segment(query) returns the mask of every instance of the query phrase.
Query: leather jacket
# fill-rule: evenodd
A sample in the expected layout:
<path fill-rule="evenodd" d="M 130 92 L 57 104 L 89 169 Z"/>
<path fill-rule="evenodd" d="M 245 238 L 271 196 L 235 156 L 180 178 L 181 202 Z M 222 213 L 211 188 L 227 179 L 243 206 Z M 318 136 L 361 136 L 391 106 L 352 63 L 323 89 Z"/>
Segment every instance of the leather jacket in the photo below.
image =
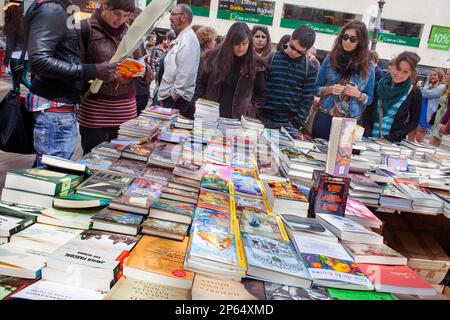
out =
<path fill-rule="evenodd" d="M 80 56 L 79 44 L 75 28 L 69 22 L 71 18 L 67 12 L 67 7 L 73 4 L 70 0 L 35 0 L 27 11 L 25 20 L 26 26 L 25 30 L 29 30 L 28 47 L 28 52 L 31 72 L 35 75 L 30 91 L 35 94 L 48 99 L 70 104 L 79 103 L 83 83 L 95 78 L 97 66 L 93 65 L 82 64 Z"/>

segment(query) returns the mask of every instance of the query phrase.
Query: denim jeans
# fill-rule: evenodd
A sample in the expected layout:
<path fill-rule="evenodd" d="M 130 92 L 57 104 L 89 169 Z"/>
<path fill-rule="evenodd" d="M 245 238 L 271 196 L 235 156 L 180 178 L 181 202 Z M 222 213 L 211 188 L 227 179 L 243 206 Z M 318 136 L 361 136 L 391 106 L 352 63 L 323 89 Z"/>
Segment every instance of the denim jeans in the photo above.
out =
<path fill-rule="evenodd" d="M 41 160 L 43 154 L 69 159 L 73 156 L 76 146 L 77 136 L 76 117 L 74 112 L 52 112 L 38 111 L 34 113 L 35 122 L 34 131 L 34 145 L 36 152 L 36 158 L 33 167 L 42 166 Z"/>

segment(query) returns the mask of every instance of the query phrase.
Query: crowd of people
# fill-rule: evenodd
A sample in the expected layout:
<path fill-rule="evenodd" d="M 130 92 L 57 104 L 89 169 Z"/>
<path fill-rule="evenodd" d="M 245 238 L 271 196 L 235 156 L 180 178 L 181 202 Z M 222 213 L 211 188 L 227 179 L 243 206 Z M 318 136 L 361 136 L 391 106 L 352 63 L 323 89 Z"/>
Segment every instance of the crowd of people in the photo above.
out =
<path fill-rule="evenodd" d="M 20 4 L 7 6 L 4 30 L 7 37 L 7 50 L 3 64 L 18 65 L 22 50 L 27 50 L 25 61 L 32 75 L 31 83 L 20 73 L 21 81 L 13 74 L 13 88 L 20 82 L 30 88 L 26 101 L 27 109 L 33 113 L 36 122 L 34 132 L 36 155 L 35 165 L 39 166 L 42 153 L 69 158 L 74 154 L 78 123 L 84 155 L 101 142 L 116 138 L 120 124 L 135 117 L 149 104 L 178 109 L 181 115 L 188 118 L 194 118 L 196 100 L 202 98 L 218 102 L 220 117 L 237 119 L 244 115 L 257 118 L 268 128 L 286 128 L 290 130 L 302 130 L 315 138 L 329 139 L 332 117 L 353 117 L 365 129 L 364 136 L 398 142 L 407 137 L 422 141 L 426 133 L 431 133 L 430 144 L 439 145 L 442 134 L 450 134 L 450 70 L 432 69 L 425 84 L 421 84 L 417 77 L 417 66 L 421 58 L 415 52 L 403 51 L 390 61 L 387 73 L 380 69 L 377 52 L 369 50 L 369 31 L 362 21 L 350 21 L 342 27 L 334 42 L 331 50 L 321 64 L 315 56 L 315 31 L 307 25 L 300 26 L 290 34 L 283 36 L 274 51 L 268 27 L 255 25 L 252 29 L 244 22 L 235 22 L 222 38 L 212 27 L 192 25 L 193 13 L 189 6 L 179 3 L 170 13 L 171 30 L 156 43 L 156 35 L 152 34 L 129 58 L 145 61 L 146 69 L 128 80 L 116 73 L 117 65 L 109 62 L 129 27 L 140 11 L 135 7 L 134 0 L 103 0 L 91 17 L 81 22 L 81 29 L 74 29 L 67 25 L 67 2 L 56 0 L 38 0 L 33 2 L 24 17 Z M 104 81 L 98 93 L 85 96 L 90 81 L 96 78 Z M 156 84 L 153 93 L 149 90 L 152 80 Z"/>

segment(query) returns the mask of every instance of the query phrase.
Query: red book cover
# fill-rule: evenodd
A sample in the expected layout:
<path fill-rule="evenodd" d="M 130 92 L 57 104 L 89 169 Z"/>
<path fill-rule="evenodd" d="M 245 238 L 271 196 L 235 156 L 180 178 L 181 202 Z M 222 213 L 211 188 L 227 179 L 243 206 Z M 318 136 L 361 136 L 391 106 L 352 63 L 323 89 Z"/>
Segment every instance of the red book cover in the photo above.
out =
<path fill-rule="evenodd" d="M 324 174 L 323 173 L 320 177 L 317 195 L 315 199 L 314 213 L 335 214 L 344 217 L 348 195 L 349 188 L 350 182 L 350 178 L 339 177 L 335 177 Z"/>
<path fill-rule="evenodd" d="M 376 217 L 374 213 L 371 211 L 362 203 L 360 201 L 349 198 L 347 200 L 345 211 L 345 217 L 351 219 L 367 221 L 367 224 L 370 224 L 370 227 L 378 228 L 382 225 L 382 221 Z M 363 222 L 359 224 L 365 225 Z"/>
<path fill-rule="evenodd" d="M 429 283 L 424 280 L 416 273 L 407 266 L 390 266 L 384 265 L 362 264 L 358 264 L 361 269 L 375 286 L 376 291 L 392 293 L 415 295 L 436 295 L 436 291 Z"/>

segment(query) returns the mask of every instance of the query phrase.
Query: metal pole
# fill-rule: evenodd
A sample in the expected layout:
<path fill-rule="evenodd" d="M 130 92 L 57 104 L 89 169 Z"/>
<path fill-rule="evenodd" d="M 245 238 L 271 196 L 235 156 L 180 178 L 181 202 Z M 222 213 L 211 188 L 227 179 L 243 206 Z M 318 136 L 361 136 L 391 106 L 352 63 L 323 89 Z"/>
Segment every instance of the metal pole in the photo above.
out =
<path fill-rule="evenodd" d="M 372 40 L 371 49 L 371 50 L 375 50 L 376 48 L 378 36 L 381 25 L 381 18 L 383 7 L 385 3 L 385 1 L 383 0 L 379 0 L 378 3 L 378 13 L 375 27 Z"/>

